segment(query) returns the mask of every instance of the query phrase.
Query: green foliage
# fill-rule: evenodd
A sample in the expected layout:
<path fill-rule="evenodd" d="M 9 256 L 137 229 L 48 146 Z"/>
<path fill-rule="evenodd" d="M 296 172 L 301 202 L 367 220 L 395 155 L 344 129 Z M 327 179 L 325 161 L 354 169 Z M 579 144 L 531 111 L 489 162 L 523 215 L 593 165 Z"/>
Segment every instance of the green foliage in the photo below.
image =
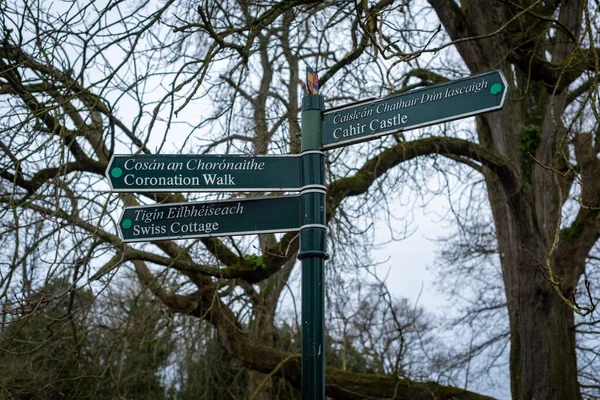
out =
<path fill-rule="evenodd" d="M 114 360 L 111 368 L 120 378 L 115 388 L 121 397 L 128 398 L 161 399 L 165 398 L 165 388 L 160 375 L 161 370 L 167 367 L 169 357 L 173 350 L 174 346 L 168 324 L 155 301 L 150 299 L 146 292 L 132 298 L 128 297 L 124 298 L 124 307 L 128 316 L 123 325 L 124 331 L 116 336 L 121 349 L 120 360 Z"/>
<path fill-rule="evenodd" d="M 68 290 L 69 284 L 66 279 L 52 281 L 34 291 L 25 299 L 20 310 L 14 310 L 26 314 L 14 319 L 3 329 L 0 342 L 0 382 L 11 396 L 19 398 L 51 398 L 74 397 L 94 390 L 89 380 L 83 377 L 89 369 L 88 357 L 90 356 L 88 347 L 89 338 L 86 328 L 88 321 L 88 308 L 93 297 L 89 290 L 82 290 L 71 293 L 72 307 L 68 296 L 54 297 Z"/>
<path fill-rule="evenodd" d="M 252 254 L 246 254 L 245 256 L 244 254 L 244 259 L 247 265 L 253 270 L 261 269 L 265 268 L 265 264 L 262 256 L 260 256 Z"/>
<path fill-rule="evenodd" d="M 114 399 L 189 400 L 193 399 L 222 400 L 234 398 L 249 398 L 248 370 L 226 352 L 217 341 L 213 328 L 207 322 L 193 323 L 186 319 L 170 320 L 152 295 L 141 288 L 122 288 L 105 298 L 94 299 L 94 293 L 88 289 L 75 291 L 72 298 L 57 295 L 67 293 L 70 286 L 69 280 L 57 280 L 37 289 L 39 302 L 35 311 L 17 320 L 2 332 L 0 358 L 0 398 L 37 399 Z M 327 336 L 326 344 L 327 364 L 336 368 L 359 373 L 380 374 L 384 371 L 367 353 L 362 353 L 350 339 L 342 344 Z M 274 331 L 274 346 L 284 351 L 298 354 L 301 350 L 301 334 L 291 325 L 283 321 Z M 273 377 L 269 386 L 274 400 L 295 400 L 301 398 L 301 393 L 284 379 Z M 255 263 L 260 265 L 261 257 L 249 257 Z M 72 311 L 68 313 L 70 302 Z M 51 299 L 44 302 L 39 299 Z"/>
<path fill-rule="evenodd" d="M 344 343 L 337 345 L 328 337 L 327 340 L 327 347 L 326 351 L 327 357 L 327 363 L 335 368 L 363 374 L 384 374 L 372 359 L 357 349 L 353 342 L 352 338 L 350 338 Z"/>
<path fill-rule="evenodd" d="M 571 243 L 577 239 L 581 233 L 586 223 L 580 220 L 575 220 L 570 227 L 565 228 L 561 229 L 560 234 L 560 240 Z"/>
<path fill-rule="evenodd" d="M 194 343 L 190 350 L 183 355 L 180 387 L 175 397 L 182 400 L 224 400 L 234 398 L 243 398 L 246 386 L 246 374 L 218 344 L 215 340 L 211 338 L 203 343 Z"/>
<path fill-rule="evenodd" d="M 52 399 L 56 398 L 77 399 L 89 398 L 100 399 L 165 399 L 166 393 L 160 372 L 166 367 L 173 345 L 169 330 L 164 329 L 164 317 L 147 295 L 143 296 L 130 293 L 115 294 L 114 298 L 106 300 L 96 309 L 91 306 L 94 296 L 90 289 L 77 290 L 70 296 L 62 296 L 69 288 L 68 280 L 55 280 L 33 291 L 38 295 L 30 296 L 29 303 L 34 310 L 12 321 L 2 332 L 0 344 L 0 384 L 8 398 L 37 399 Z M 125 313 L 115 316 L 115 311 Z"/>

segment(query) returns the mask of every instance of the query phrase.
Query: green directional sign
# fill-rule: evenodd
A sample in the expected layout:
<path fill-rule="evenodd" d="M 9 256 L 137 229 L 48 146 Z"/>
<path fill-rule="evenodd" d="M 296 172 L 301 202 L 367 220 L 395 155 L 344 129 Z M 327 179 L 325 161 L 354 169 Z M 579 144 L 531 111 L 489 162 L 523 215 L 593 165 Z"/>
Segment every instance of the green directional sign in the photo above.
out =
<path fill-rule="evenodd" d="M 329 149 L 369 140 L 385 135 L 476 115 L 482 113 L 502 109 L 506 100 L 509 86 L 501 70 L 497 70 L 483 74 L 411 91 L 381 99 L 358 102 L 324 111 L 323 130 L 323 149 Z"/>
<path fill-rule="evenodd" d="M 233 200 L 156 205 L 125 208 L 119 223 L 119 230 L 124 242 L 195 238 L 217 236 L 227 236 L 290 231 L 299 230 L 301 226 L 301 195 L 269 197 Z"/>
<path fill-rule="evenodd" d="M 105 172 L 113 191 L 120 192 L 132 192 L 189 191 L 202 192 L 233 191 L 296 191 L 305 187 L 302 181 L 302 165 L 312 157 L 319 157 L 320 151 L 312 151 L 297 155 L 277 155 L 253 156 L 231 155 L 113 155 Z"/>

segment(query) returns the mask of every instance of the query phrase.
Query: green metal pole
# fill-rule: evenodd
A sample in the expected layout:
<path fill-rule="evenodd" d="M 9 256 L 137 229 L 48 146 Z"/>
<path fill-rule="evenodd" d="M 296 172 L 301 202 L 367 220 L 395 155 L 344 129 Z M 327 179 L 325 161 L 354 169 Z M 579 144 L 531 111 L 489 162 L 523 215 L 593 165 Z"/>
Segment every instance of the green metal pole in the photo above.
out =
<path fill-rule="evenodd" d="M 298 256 L 302 264 L 302 399 L 307 400 L 321 400 L 325 398 L 325 371 L 324 292 L 324 264 L 328 256 L 326 248 L 325 205 L 325 156 L 322 150 L 322 112 L 324 108 L 324 98 L 319 95 L 308 95 L 302 99 L 301 144 L 303 156 L 303 177 L 305 186 L 314 185 L 302 192 L 302 227 L 300 233 L 300 250 Z"/>

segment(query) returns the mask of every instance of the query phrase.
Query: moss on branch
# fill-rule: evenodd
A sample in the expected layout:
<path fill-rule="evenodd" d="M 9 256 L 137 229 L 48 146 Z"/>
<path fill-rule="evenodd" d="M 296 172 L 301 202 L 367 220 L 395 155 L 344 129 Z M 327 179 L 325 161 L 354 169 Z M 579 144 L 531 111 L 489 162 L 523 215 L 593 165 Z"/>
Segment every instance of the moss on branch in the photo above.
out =
<path fill-rule="evenodd" d="M 335 399 L 353 400 L 378 398 L 383 399 L 412 400 L 430 400 L 434 399 L 443 400 L 490 400 L 493 398 L 451 386 L 445 386 L 435 382 L 418 382 L 407 379 L 399 379 L 389 376 L 370 374 L 362 374 L 339 370 L 332 368 L 327 368 L 326 394 Z"/>

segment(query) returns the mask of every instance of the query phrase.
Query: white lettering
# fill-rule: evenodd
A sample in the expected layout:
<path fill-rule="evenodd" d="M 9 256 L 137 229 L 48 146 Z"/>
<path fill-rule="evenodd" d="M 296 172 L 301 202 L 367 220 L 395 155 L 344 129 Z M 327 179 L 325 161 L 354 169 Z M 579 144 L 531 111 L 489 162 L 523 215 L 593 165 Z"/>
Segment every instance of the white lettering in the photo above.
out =
<path fill-rule="evenodd" d="M 150 162 L 136 162 L 136 160 L 132 158 L 127 160 L 124 164 L 125 170 L 133 170 L 138 171 L 142 170 L 146 171 L 157 170 L 165 170 L 165 164 L 154 160 Z"/>
<path fill-rule="evenodd" d="M 381 119 L 375 119 L 370 122 L 369 127 L 372 133 L 379 130 L 388 130 L 391 128 L 395 128 L 404 125 L 408 122 L 408 116 L 400 113 L 391 118 Z"/>
<path fill-rule="evenodd" d="M 219 226 L 218 222 L 214 222 L 200 223 L 195 221 L 183 224 L 179 222 L 172 223 L 170 227 L 170 231 L 174 234 L 191 234 L 204 233 L 208 234 L 218 230 Z"/>

